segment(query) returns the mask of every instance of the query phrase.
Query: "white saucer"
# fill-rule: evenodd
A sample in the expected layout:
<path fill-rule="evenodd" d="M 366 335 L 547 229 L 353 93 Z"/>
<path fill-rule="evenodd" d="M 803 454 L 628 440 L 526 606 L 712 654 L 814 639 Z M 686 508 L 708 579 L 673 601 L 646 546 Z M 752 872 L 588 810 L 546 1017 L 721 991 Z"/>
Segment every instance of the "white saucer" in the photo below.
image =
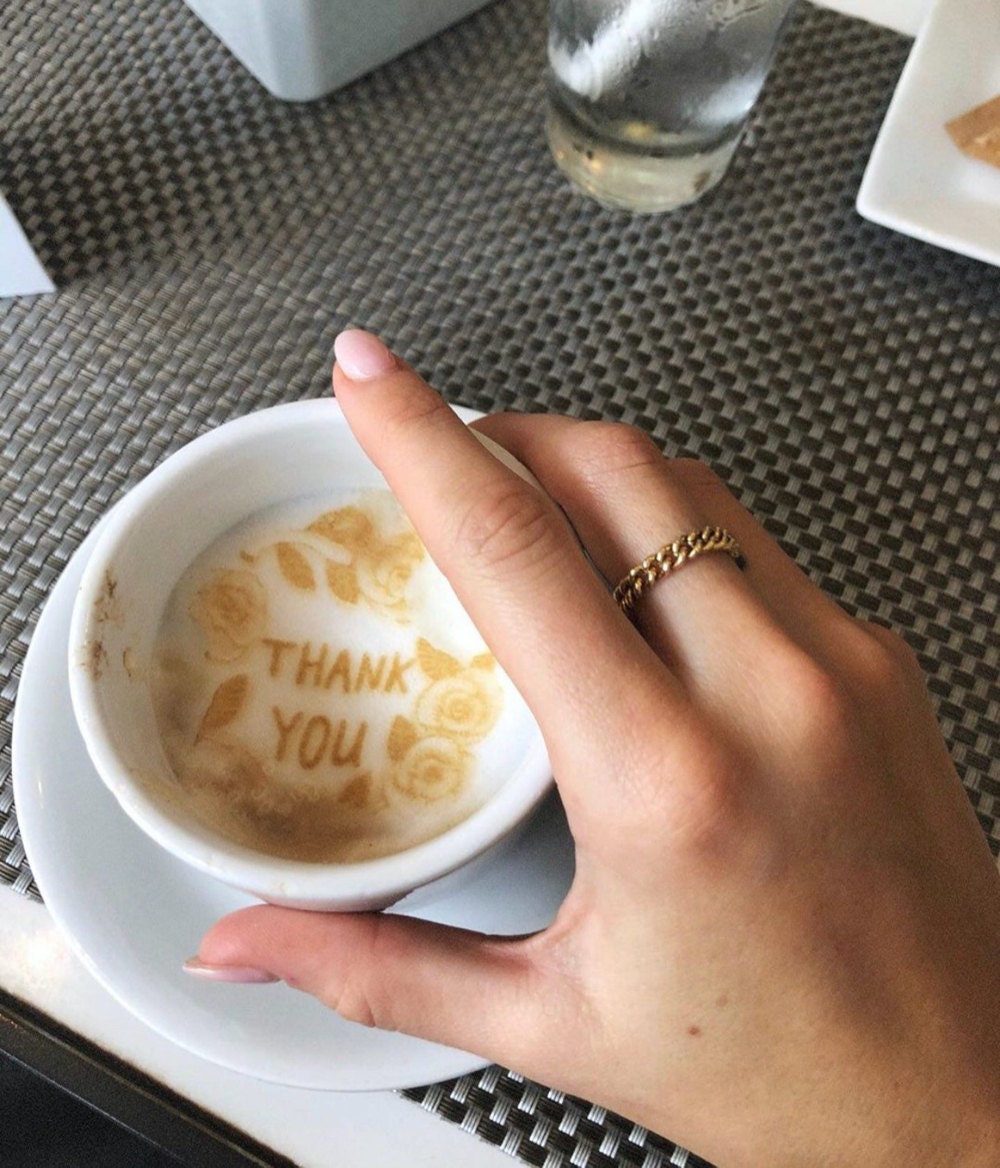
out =
<path fill-rule="evenodd" d="M 948 136 L 944 123 L 1000 93 L 1000 8 L 995 0 L 936 0 L 921 30 L 897 86 L 868 163 L 857 199 L 857 211 L 867 219 L 924 241 L 993 264 L 1000 264 L 1000 169 L 962 154 Z"/>
<path fill-rule="evenodd" d="M 480 1057 L 397 1034 L 370 1030 L 344 1021 L 307 996 L 282 985 L 236 986 L 205 983 L 181 972 L 181 961 L 196 951 L 201 934 L 220 916 L 252 901 L 183 866 L 156 846 L 127 819 L 93 770 L 73 717 L 67 679 L 67 645 L 72 604 L 93 539 L 92 534 L 73 558 L 49 598 L 26 656 L 16 705 L 13 740 L 13 778 L 18 821 L 31 867 L 49 912 L 92 973 L 119 1002 L 158 1033 L 205 1059 L 257 1078 L 296 1087 L 335 1090 L 375 1090 L 421 1085 L 460 1075 L 487 1065 Z M 413 910 L 413 915 L 496 934 L 523 934 L 545 927 L 553 918 L 573 876 L 573 846 L 558 799 L 548 800 L 515 847 L 478 871 L 465 886 Z"/>

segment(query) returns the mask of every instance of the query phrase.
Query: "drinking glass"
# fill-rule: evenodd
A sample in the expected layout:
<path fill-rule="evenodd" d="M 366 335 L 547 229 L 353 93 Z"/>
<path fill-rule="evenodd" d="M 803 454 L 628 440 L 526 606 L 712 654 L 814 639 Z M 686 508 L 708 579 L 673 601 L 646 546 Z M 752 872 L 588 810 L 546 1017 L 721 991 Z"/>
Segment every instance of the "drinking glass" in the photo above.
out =
<path fill-rule="evenodd" d="M 770 67 L 794 0 L 550 0 L 548 138 L 557 164 L 576 185 L 602 203 L 639 212 L 667 211 L 697 199 L 723 178 Z"/>

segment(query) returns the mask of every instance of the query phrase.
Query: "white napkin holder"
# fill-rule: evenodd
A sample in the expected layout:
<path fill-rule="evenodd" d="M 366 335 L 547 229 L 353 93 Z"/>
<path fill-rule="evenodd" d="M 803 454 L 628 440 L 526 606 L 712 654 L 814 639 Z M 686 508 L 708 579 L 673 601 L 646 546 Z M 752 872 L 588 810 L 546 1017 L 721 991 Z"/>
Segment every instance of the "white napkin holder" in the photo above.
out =
<path fill-rule="evenodd" d="M 485 5 L 488 0 L 185 0 L 188 5 L 238 59 L 274 96 L 291 102 L 317 99 L 389 60 Z"/>

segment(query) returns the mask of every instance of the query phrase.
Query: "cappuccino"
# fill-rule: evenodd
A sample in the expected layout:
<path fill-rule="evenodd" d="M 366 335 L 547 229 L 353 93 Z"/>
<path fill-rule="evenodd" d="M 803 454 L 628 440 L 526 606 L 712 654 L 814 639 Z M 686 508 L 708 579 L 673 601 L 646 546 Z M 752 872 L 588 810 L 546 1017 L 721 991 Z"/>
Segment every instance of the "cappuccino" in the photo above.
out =
<path fill-rule="evenodd" d="M 260 853 L 305 862 L 357 862 L 407 850 L 446 831 L 481 807 L 516 765 L 509 743 L 521 741 L 530 715 L 389 492 L 376 490 L 301 498 L 258 513 L 214 541 L 189 565 L 170 596 L 155 642 L 151 687 L 158 729 L 177 786 L 171 795 L 216 833 Z"/>

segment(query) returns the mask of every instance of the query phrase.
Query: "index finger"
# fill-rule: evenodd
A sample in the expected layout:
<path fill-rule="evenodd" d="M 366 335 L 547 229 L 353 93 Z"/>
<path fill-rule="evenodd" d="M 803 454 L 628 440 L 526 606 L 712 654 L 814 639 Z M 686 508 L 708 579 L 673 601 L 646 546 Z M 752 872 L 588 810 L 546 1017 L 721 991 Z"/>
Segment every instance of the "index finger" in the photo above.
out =
<path fill-rule="evenodd" d="M 615 606 L 604 585 L 590 567 L 569 526 L 552 502 L 490 454 L 431 387 L 371 335 L 352 329 L 336 338 L 333 380 L 337 398 L 356 437 L 384 477 L 489 646 L 534 713 L 551 748 L 570 715 L 585 738 L 634 721 L 637 694 L 666 698 L 673 688 L 668 672 Z"/>

